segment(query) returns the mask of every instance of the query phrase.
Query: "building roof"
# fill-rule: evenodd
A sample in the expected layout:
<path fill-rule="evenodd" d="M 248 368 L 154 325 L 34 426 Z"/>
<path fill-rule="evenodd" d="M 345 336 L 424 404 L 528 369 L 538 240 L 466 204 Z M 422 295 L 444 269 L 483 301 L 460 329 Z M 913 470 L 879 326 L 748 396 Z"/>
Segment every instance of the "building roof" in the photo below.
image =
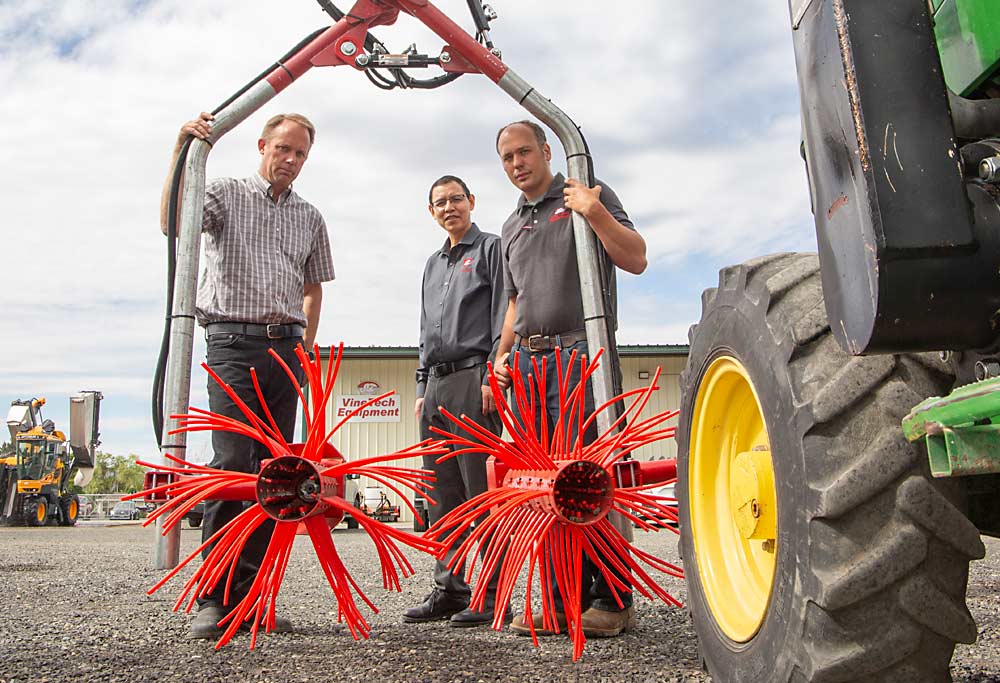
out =
<path fill-rule="evenodd" d="M 344 359 L 359 358 L 416 359 L 418 355 L 418 346 L 344 346 Z M 624 357 L 647 356 L 687 356 L 689 352 L 689 345 L 678 345 L 665 344 L 661 345 L 622 345 L 618 347 L 619 355 Z M 329 357 L 330 348 L 320 348 L 321 359 Z"/>

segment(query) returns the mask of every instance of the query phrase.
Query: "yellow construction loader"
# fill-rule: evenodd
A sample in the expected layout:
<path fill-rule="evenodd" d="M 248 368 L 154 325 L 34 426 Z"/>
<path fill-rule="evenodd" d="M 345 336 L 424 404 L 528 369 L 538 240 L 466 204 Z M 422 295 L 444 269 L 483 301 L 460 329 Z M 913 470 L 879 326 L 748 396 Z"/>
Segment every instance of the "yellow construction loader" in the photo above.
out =
<path fill-rule="evenodd" d="M 10 451 L 0 456 L 0 521 L 7 523 L 24 523 L 30 526 L 43 526 L 51 522 L 66 526 L 75 525 L 79 511 L 79 497 L 68 490 L 71 477 L 75 470 L 74 484 L 85 487 L 92 477 L 98 438 L 99 406 L 103 396 L 98 391 L 83 391 L 70 397 L 70 438 L 56 428 L 52 420 L 42 419 L 41 409 L 45 402 L 44 398 L 12 401 L 7 420 L 12 446 Z"/>

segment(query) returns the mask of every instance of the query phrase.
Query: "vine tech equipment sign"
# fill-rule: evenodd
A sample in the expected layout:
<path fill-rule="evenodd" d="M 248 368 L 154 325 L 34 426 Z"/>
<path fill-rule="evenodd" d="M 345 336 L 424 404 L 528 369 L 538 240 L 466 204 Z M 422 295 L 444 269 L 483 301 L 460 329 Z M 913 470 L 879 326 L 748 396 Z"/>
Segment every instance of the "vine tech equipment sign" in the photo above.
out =
<path fill-rule="evenodd" d="M 383 398 L 367 406 L 351 418 L 348 422 L 354 423 L 400 422 L 401 416 L 400 395 L 394 394 Z M 358 383 L 356 394 L 336 396 L 334 407 L 334 415 L 337 420 L 342 419 L 362 405 L 383 392 L 379 384 L 369 379 Z"/>

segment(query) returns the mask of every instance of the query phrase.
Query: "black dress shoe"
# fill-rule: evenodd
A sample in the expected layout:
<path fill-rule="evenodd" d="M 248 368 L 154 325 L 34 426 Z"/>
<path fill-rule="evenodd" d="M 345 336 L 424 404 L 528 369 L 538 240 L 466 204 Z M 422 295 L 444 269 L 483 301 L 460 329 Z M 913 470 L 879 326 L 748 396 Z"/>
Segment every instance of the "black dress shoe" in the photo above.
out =
<path fill-rule="evenodd" d="M 449 621 L 449 625 L 453 627 L 473 627 L 487 625 L 491 625 L 495 617 L 495 611 L 493 607 L 488 606 L 482 611 L 474 611 L 470 608 L 465 609 L 452 615 Z M 511 622 L 512 616 L 510 609 L 504 611 L 503 624 L 507 624 Z"/>
<path fill-rule="evenodd" d="M 438 590 L 434 590 L 417 606 L 406 610 L 403 615 L 403 622 L 408 623 L 419 623 L 446 619 L 459 612 L 465 610 L 468 604 L 468 598 L 452 595 Z"/>

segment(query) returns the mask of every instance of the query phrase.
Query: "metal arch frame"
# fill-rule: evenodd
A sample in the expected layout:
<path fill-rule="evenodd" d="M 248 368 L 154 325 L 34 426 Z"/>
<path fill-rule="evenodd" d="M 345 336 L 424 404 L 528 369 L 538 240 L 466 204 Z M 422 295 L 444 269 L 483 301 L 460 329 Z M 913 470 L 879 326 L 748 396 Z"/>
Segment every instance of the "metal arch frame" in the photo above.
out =
<path fill-rule="evenodd" d="M 194 139 L 184 162 L 184 179 L 181 188 L 174 301 L 163 407 L 165 434 L 180 426 L 171 416 L 186 413 L 189 404 L 202 214 L 204 206 L 207 156 L 214 143 L 315 66 L 356 65 L 353 58 L 362 52 L 366 31 L 376 26 L 393 24 L 401 11 L 414 17 L 446 42 L 445 51 L 458 58 L 441 64 L 446 71 L 478 72 L 488 77 L 529 112 L 555 132 L 567 155 L 567 175 L 589 185 L 589 156 L 583 136 L 570 118 L 428 0 L 358 0 L 347 15 L 309 42 L 217 113 L 209 141 Z M 589 353 L 592 358 L 601 348 L 614 352 L 613 326 L 606 325 L 607 312 L 601 287 L 597 237 L 583 216 L 574 212 L 572 217 Z M 179 561 L 179 528 L 163 535 L 162 520 L 157 520 L 157 538 L 152 559 L 156 569 L 174 568 Z M 606 362 L 593 375 L 595 405 L 602 405 L 614 396 L 612 369 Z M 166 453 L 186 460 L 186 433 L 175 434 L 170 444 L 161 446 L 160 462 Z M 602 411 L 597 418 L 599 431 L 608 429 L 610 421 L 609 411 Z"/>

